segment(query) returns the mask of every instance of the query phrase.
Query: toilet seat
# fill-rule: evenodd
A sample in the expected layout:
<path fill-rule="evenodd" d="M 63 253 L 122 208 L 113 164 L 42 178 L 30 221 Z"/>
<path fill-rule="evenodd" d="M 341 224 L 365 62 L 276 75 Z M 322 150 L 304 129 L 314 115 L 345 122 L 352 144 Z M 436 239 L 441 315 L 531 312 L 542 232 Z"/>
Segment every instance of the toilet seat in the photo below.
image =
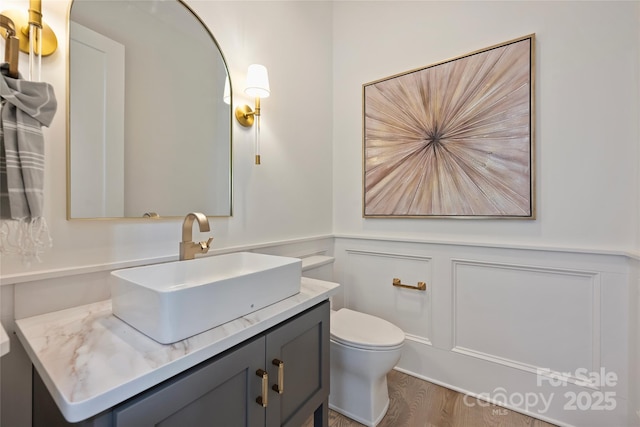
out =
<path fill-rule="evenodd" d="M 405 337 L 404 333 L 400 328 L 385 320 L 374 316 L 344 308 L 332 313 L 331 316 L 330 331 L 331 339 L 341 344 L 352 347 L 368 350 L 391 350 L 399 348 L 403 345 Z"/>

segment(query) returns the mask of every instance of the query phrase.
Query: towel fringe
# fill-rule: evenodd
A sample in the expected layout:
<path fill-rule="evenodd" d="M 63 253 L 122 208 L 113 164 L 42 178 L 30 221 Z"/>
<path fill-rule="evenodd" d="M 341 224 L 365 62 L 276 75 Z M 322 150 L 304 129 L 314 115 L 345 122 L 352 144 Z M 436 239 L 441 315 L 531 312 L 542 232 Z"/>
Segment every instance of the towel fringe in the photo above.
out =
<path fill-rule="evenodd" d="M 5 255 L 19 255 L 25 265 L 29 265 L 34 261 L 41 262 L 40 255 L 47 249 L 52 247 L 52 241 L 46 221 L 43 216 L 38 218 L 29 218 L 17 220 L 0 220 L 0 254 Z"/>

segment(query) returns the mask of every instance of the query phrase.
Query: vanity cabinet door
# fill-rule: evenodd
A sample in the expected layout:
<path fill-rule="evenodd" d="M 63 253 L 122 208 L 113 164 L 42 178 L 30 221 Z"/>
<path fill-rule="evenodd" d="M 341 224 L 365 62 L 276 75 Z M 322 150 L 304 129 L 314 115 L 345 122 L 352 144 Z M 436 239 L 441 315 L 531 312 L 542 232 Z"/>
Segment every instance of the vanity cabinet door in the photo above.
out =
<path fill-rule="evenodd" d="M 115 408 L 113 412 L 113 422 L 116 427 L 179 427 L 202 426 L 246 427 L 262 426 L 265 422 L 265 412 L 263 407 L 255 401 L 262 391 L 262 379 L 256 375 L 256 366 L 263 366 L 265 338 L 261 337 L 231 350 L 231 351 L 193 368 L 185 373 L 165 382 L 141 396 Z"/>
<path fill-rule="evenodd" d="M 267 409 L 267 427 L 281 426 L 298 427 L 303 424 L 310 414 L 315 412 L 315 426 L 327 425 L 329 385 L 329 347 L 330 333 L 329 324 L 330 310 L 327 301 L 279 326 L 268 332 L 266 336 L 266 363 L 269 380 L 269 403 Z M 278 391 L 282 386 L 282 394 Z M 283 384 L 278 383 L 283 379 Z"/>

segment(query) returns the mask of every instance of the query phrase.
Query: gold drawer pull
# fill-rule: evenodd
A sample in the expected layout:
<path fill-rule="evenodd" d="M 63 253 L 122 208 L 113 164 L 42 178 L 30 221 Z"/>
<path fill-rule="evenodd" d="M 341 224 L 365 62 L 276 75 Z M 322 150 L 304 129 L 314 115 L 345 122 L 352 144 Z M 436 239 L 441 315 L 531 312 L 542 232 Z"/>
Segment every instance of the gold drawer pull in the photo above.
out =
<path fill-rule="evenodd" d="M 262 395 L 256 398 L 256 402 L 263 407 L 267 407 L 268 401 L 268 395 L 267 397 L 268 389 L 268 373 L 261 369 L 256 370 L 256 375 L 262 378 Z"/>
<path fill-rule="evenodd" d="M 403 284 L 401 283 L 401 279 L 397 278 L 393 278 L 393 286 L 423 291 L 427 290 L 426 289 L 426 283 L 421 281 L 417 283 L 417 286 Z"/>
<path fill-rule="evenodd" d="M 273 359 L 272 364 L 278 367 L 278 384 L 273 384 L 272 389 L 280 394 L 283 394 L 284 390 L 284 362 L 278 359 Z"/>

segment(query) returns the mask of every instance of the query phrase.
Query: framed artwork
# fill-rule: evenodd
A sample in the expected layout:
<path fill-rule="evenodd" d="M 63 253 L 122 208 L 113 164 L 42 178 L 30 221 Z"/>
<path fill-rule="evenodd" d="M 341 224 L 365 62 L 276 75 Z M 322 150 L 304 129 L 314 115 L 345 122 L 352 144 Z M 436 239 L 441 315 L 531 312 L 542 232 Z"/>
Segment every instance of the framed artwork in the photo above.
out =
<path fill-rule="evenodd" d="M 535 219 L 534 138 L 534 38 L 533 34 L 419 69 L 406 72 L 372 82 L 363 84 L 363 217 L 436 218 L 504 218 Z"/>

